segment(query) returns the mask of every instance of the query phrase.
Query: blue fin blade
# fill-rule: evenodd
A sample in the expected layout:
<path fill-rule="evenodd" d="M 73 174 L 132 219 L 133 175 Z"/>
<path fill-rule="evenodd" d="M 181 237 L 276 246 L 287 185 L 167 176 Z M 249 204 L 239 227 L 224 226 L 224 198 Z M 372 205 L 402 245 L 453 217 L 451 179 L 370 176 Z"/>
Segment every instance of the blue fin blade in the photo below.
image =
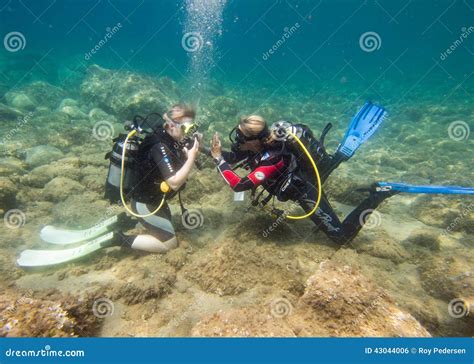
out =
<path fill-rule="evenodd" d="M 369 100 L 364 105 L 354 117 L 351 122 L 347 131 L 346 132 L 344 137 L 337 150 L 337 152 L 343 155 L 347 159 L 351 158 L 357 149 L 373 135 L 386 117 L 387 113 L 384 108 L 371 103 Z"/>
<path fill-rule="evenodd" d="M 381 191 L 397 191 L 405 193 L 413 193 L 436 194 L 453 194 L 470 195 L 474 195 L 474 187 L 450 186 L 445 186 L 423 185 L 414 185 L 401 183 L 381 182 L 375 183 Z"/>

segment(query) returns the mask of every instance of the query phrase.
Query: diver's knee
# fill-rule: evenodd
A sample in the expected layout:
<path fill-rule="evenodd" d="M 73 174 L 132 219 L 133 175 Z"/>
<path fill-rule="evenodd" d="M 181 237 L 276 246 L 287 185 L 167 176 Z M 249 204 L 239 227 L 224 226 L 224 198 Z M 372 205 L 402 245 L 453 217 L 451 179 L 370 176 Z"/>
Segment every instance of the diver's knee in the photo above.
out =
<path fill-rule="evenodd" d="M 145 234 L 137 235 L 131 244 L 131 248 L 138 250 L 145 251 L 152 253 L 165 253 L 177 247 L 178 244 L 177 239 L 175 236 L 168 240 L 164 242 L 161 241 L 154 236 Z"/>

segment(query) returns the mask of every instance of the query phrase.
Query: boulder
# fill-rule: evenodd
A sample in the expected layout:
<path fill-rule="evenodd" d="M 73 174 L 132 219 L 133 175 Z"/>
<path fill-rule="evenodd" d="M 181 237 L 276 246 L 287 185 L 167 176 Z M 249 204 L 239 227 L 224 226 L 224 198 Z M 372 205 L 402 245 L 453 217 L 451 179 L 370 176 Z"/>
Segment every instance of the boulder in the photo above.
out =
<path fill-rule="evenodd" d="M 0 210 L 6 211 L 14 207 L 16 199 L 15 197 L 18 189 L 12 182 L 9 178 L 5 177 L 0 177 Z"/>
<path fill-rule="evenodd" d="M 50 163 L 54 161 L 63 157 L 63 153 L 57 148 L 47 145 L 41 145 L 28 149 L 26 152 L 26 163 L 31 167 L 35 167 L 46 164 Z"/>
<path fill-rule="evenodd" d="M 290 295 L 272 298 L 265 307 L 257 305 L 225 312 L 221 311 L 203 319 L 192 329 L 192 336 L 244 336 L 248 337 L 259 336 L 340 336 L 394 337 L 430 337 L 429 333 L 412 315 L 399 309 L 387 293 L 360 273 L 349 266 L 337 267 L 324 262 L 318 271 L 307 280 L 305 292 L 298 300 Z"/>
<path fill-rule="evenodd" d="M 154 112 L 158 112 L 162 113 L 173 104 L 179 100 L 177 89 L 169 87 L 169 83 L 162 80 L 123 71 L 114 71 L 105 69 L 95 65 L 89 68 L 87 76 L 81 86 L 82 96 L 90 103 L 120 118 L 131 118 L 138 114 L 145 115 Z"/>
<path fill-rule="evenodd" d="M 63 177 L 56 177 L 45 185 L 43 192 L 44 198 L 49 201 L 56 202 L 64 200 L 70 196 L 82 193 L 86 188 L 79 183 L 69 178 Z"/>

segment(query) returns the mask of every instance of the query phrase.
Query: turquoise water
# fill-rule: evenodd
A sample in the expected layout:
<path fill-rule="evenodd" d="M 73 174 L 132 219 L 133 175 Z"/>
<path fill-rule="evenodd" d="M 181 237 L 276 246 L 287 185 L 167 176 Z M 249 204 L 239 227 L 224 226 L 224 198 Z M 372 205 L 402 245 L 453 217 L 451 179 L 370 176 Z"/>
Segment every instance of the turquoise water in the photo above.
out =
<path fill-rule="evenodd" d="M 274 221 L 266 212 L 250 210 L 232 201 L 232 195 L 209 162 L 189 180 L 184 199 L 191 207 L 201 209 L 205 218 L 204 228 L 191 231 L 178 227 L 179 248 L 160 258 L 113 250 L 47 273 L 25 272 L 16 267 L 14 258 L 24 249 L 47 247 L 37 236 L 42 226 L 49 224 L 75 229 L 88 227 L 107 216 L 110 206 L 102 195 L 108 165 L 102 156 L 110 150 L 112 137 L 123 131 L 122 123 L 134 115 L 162 111 L 179 100 L 194 104 L 207 142 L 215 130 L 226 136 L 241 115 L 259 113 L 270 123 L 282 119 L 307 123 L 317 136 L 329 121 L 335 126 L 326 139 L 329 153 L 335 150 L 352 116 L 367 99 L 387 107 L 389 118 L 371 140 L 329 178 L 325 190 L 341 217 L 360 201 L 354 189 L 381 180 L 425 184 L 474 186 L 473 162 L 474 94 L 474 0 L 425 1 L 281 0 L 134 0 L 0 0 L 0 186 L 0 211 L 6 222 L 0 226 L 0 262 L 1 282 L 16 301 L 30 291 L 38 291 L 37 297 L 55 287 L 61 292 L 58 302 L 71 292 L 68 286 L 110 298 L 122 310 L 128 310 L 131 318 L 109 322 L 100 332 L 92 330 L 83 335 L 120 336 L 128 329 L 138 336 L 167 336 L 190 335 L 195 324 L 218 309 L 263 309 L 281 296 L 296 306 L 308 277 L 314 274 L 321 262 L 332 259 L 340 265 L 362 266 L 361 272 L 388 291 L 396 305 L 419 321 L 433 335 L 472 336 L 472 314 L 456 318 L 447 312 L 453 299 L 474 299 L 473 265 L 474 203 L 472 198 L 399 195 L 382 205 L 377 219 L 354 240 L 350 250 L 339 249 L 322 234 L 314 233 L 311 222 L 278 223 L 280 233 L 262 237 Z M 370 331 L 328 331 L 304 331 L 302 335 L 363 335 Z M 128 288 L 131 280 L 146 281 L 140 287 Z M 150 328 L 143 326 L 142 315 L 150 316 Z M 154 272 L 164 272 L 156 284 Z M 16 220 L 5 219 L 14 210 Z M 394 333 L 374 330 L 378 336 Z"/>

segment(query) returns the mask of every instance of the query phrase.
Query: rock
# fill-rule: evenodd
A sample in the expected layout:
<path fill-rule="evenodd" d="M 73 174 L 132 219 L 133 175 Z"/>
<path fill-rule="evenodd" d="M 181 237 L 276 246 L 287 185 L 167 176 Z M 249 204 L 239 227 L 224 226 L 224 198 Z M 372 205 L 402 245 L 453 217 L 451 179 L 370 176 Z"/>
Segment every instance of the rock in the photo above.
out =
<path fill-rule="evenodd" d="M 465 202 L 465 200 L 453 198 L 447 199 L 445 197 L 433 196 L 420 196 L 414 201 L 410 207 L 410 211 L 414 217 L 428 225 L 435 226 L 443 229 L 447 233 L 463 231 L 467 233 L 474 233 L 474 204 L 469 204 Z"/>
<path fill-rule="evenodd" d="M 95 123 L 99 121 L 108 121 L 112 123 L 116 123 L 117 121 L 115 117 L 111 115 L 110 115 L 101 109 L 99 108 L 95 108 L 91 109 L 88 115 L 89 119 L 93 122 Z"/>
<path fill-rule="evenodd" d="M 0 103 L 0 120 L 3 121 L 11 121 L 15 120 L 23 115 L 20 111 L 9 107 L 5 105 Z"/>
<path fill-rule="evenodd" d="M 226 311 L 220 311 L 208 317 L 197 323 L 192 330 L 191 335 L 195 337 L 296 337 L 295 333 L 291 327 L 285 321 L 277 320 L 265 310 L 260 310 L 246 308 L 242 309 L 237 309 Z"/>
<path fill-rule="evenodd" d="M 74 331 L 75 321 L 68 316 L 67 312 L 62 309 L 61 305 L 51 301 L 36 300 L 28 297 L 22 297 L 17 300 L 12 302 L 10 298 L 3 294 L 0 298 L 0 308 L 3 324 L 0 329 L 0 336 L 7 337 L 19 337 L 23 336 L 28 337 L 68 337 L 75 336 Z"/>
<path fill-rule="evenodd" d="M 67 177 L 75 180 L 79 180 L 81 176 L 81 170 L 78 158 L 66 158 L 34 168 L 31 172 L 21 178 L 21 183 L 33 187 L 41 188 L 42 187 L 51 180 L 56 177 Z"/>
<path fill-rule="evenodd" d="M 87 119 L 87 115 L 76 106 L 72 106 L 66 105 L 58 110 L 66 114 L 72 118 L 70 119 Z"/>
<path fill-rule="evenodd" d="M 100 194 L 86 190 L 84 192 L 67 196 L 63 201 L 57 203 L 53 212 L 53 217 L 57 224 L 68 226 L 75 228 L 81 227 L 86 228 L 91 227 L 107 217 L 106 215 L 108 211 L 107 209 L 109 205 L 106 201 L 101 198 L 104 193 Z"/>
<path fill-rule="evenodd" d="M 239 106 L 236 101 L 232 98 L 223 96 L 220 96 L 213 99 L 210 104 L 210 109 L 214 111 L 216 116 L 217 114 L 220 119 L 226 119 L 235 117 L 239 111 Z"/>
<path fill-rule="evenodd" d="M 360 273 L 348 266 L 340 267 L 333 266 L 329 263 L 322 264 L 319 270 L 307 280 L 305 292 L 298 301 L 283 297 L 276 298 L 270 301 L 267 307 L 257 305 L 242 309 L 219 312 L 202 320 L 192 330 L 192 336 L 323 336 L 416 337 L 428 337 L 432 335 L 414 318 L 410 314 L 400 310 L 384 290 L 373 283 Z"/>
<path fill-rule="evenodd" d="M 43 106 L 53 109 L 57 108 L 60 103 L 66 96 L 66 92 L 62 89 L 58 87 L 43 81 L 37 81 L 29 84 L 22 88 L 21 90 L 33 100 L 35 100 Z"/>
<path fill-rule="evenodd" d="M 26 162 L 30 167 L 34 167 L 50 163 L 55 160 L 59 159 L 63 157 L 63 153 L 57 148 L 47 145 L 41 145 L 28 149 L 26 153 Z"/>
<path fill-rule="evenodd" d="M 439 236 L 429 231 L 424 232 L 417 232 L 409 236 L 403 243 L 408 247 L 413 244 L 433 251 L 440 251 L 440 241 Z"/>
<path fill-rule="evenodd" d="M 7 100 L 11 106 L 17 109 L 25 111 L 32 111 L 36 109 L 37 103 L 29 98 L 26 94 L 22 93 L 14 93 L 13 95 L 7 94 L 6 97 Z"/>
<path fill-rule="evenodd" d="M 67 106 L 72 107 L 78 107 L 78 101 L 70 98 L 67 98 L 62 100 L 58 108 L 60 110 L 65 107 Z"/>
<path fill-rule="evenodd" d="M 11 157 L 9 158 L 0 158 L 0 176 L 10 176 L 14 174 L 21 174 L 25 173 L 24 166 L 23 162 L 20 160 L 16 158 Z"/>
<path fill-rule="evenodd" d="M 144 303 L 149 300 L 161 298 L 170 293 L 173 286 L 176 281 L 176 275 L 171 267 L 161 266 L 159 271 L 150 271 L 147 269 L 137 269 L 132 273 L 128 272 L 127 279 L 128 282 L 117 288 L 112 295 L 112 299 L 123 299 L 128 305 L 140 303 Z"/>
<path fill-rule="evenodd" d="M 97 331 L 100 325 L 100 321 L 98 321 L 91 309 L 93 302 L 92 298 L 80 299 L 70 296 L 63 297 L 56 295 L 54 298 L 48 299 L 37 297 L 33 291 L 28 291 L 21 296 L 14 296 L 8 292 L 3 292 L 0 296 L 0 317 L 2 317 L 2 324 L 0 327 L 0 337 L 66 337 L 93 336 Z M 50 300 L 55 298 L 57 301 Z"/>
<path fill-rule="evenodd" d="M 277 251 L 264 246 L 257 246 L 250 239 L 252 232 L 250 232 L 248 238 L 240 234 L 240 242 L 237 246 L 234 240 L 224 241 L 221 246 L 214 250 L 208 258 L 203 261 L 194 261 L 184 267 L 186 278 L 197 283 L 202 289 L 210 293 L 216 293 L 221 296 L 228 295 L 238 295 L 260 284 L 264 286 L 278 282 L 278 286 L 291 292 L 301 293 L 303 289 L 301 274 L 298 270 L 288 269 L 287 262 L 292 260 L 288 253 L 280 250 L 280 257 L 275 257 Z"/>
<path fill-rule="evenodd" d="M 0 177 L 0 210 L 7 211 L 15 206 L 16 199 L 15 197 L 17 192 L 17 188 L 12 182 L 9 178 L 4 177 Z"/>
<path fill-rule="evenodd" d="M 83 97 L 93 101 L 95 105 L 109 113 L 121 118 L 131 118 L 138 114 L 145 115 L 154 112 L 162 113 L 173 104 L 177 102 L 180 98 L 176 91 L 165 86 L 162 81 L 128 72 L 108 70 L 95 65 L 88 68 L 88 74 L 81 87 Z"/>
<path fill-rule="evenodd" d="M 356 238 L 352 243 L 353 247 L 360 253 L 365 253 L 378 258 L 388 259 L 397 264 L 401 263 L 409 259 L 410 255 L 403 245 L 396 241 L 385 233 L 380 231 L 370 231 L 366 230 L 363 238 Z"/>
<path fill-rule="evenodd" d="M 64 200 L 69 196 L 82 193 L 86 189 L 80 183 L 68 178 L 64 177 L 56 177 L 45 185 L 43 192 L 43 194 L 46 200 L 56 202 Z"/>
<path fill-rule="evenodd" d="M 421 282 L 423 287 L 430 295 L 448 302 L 454 298 L 474 296 L 474 270 L 472 264 L 472 260 L 468 249 L 463 248 L 448 252 L 443 252 L 438 255 L 434 255 L 428 256 L 420 262 L 419 270 Z"/>

